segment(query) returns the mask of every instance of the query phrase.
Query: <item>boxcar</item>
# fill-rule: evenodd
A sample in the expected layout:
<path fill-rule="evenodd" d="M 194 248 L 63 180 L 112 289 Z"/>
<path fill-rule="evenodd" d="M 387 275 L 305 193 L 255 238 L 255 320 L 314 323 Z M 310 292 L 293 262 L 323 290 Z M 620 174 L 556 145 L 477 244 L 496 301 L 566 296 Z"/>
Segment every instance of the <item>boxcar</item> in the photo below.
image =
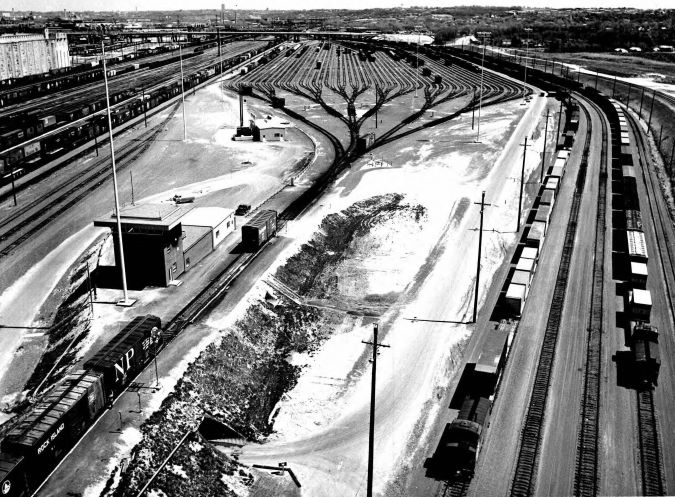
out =
<path fill-rule="evenodd" d="M 249 221 L 242 226 L 242 243 L 245 249 L 251 251 L 256 251 L 270 238 L 276 234 L 277 226 L 277 212 L 273 210 L 262 210 Z"/>
<path fill-rule="evenodd" d="M 106 345 L 86 363 L 83 367 L 102 374 L 104 390 L 107 399 L 111 400 L 140 372 L 153 356 L 156 350 L 157 342 L 160 338 L 159 330 L 161 326 L 161 319 L 152 315 L 136 317 L 128 324 Z"/>
<path fill-rule="evenodd" d="M 0 452 L 0 494 L 3 497 L 25 497 L 29 495 L 25 474 L 25 461 L 23 457 L 19 455 L 8 454 Z"/>
<path fill-rule="evenodd" d="M 44 399 L 33 407 L 26 418 L 9 431 L 2 445 L 2 450 L 23 456 L 26 460 L 26 466 L 31 468 L 27 473 L 28 484 L 31 489 L 37 488 L 44 479 L 75 444 L 104 407 L 101 376 L 87 371 L 80 371 L 70 375 Z"/>

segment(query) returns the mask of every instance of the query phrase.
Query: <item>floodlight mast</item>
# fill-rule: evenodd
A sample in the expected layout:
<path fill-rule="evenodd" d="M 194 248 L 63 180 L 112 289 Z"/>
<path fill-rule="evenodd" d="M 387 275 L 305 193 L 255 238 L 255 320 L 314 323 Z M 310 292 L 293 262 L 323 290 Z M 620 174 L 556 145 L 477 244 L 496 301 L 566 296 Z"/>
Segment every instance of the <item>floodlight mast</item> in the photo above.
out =
<path fill-rule="evenodd" d="M 183 59 L 182 61 L 182 46 L 179 39 L 179 53 L 180 63 L 181 85 L 182 108 L 183 120 L 183 128 L 184 132 L 183 141 L 186 141 L 187 136 L 186 125 L 185 97 L 184 86 Z"/>
<path fill-rule="evenodd" d="M 123 291 L 123 302 L 125 305 L 130 302 L 127 285 L 125 261 L 121 223 L 121 219 L 117 180 L 115 154 L 113 138 L 112 124 L 109 93 L 105 52 L 103 36 L 101 39 L 103 72 L 106 95 L 106 101 L 110 143 L 112 171 L 112 175 L 114 191 L 115 214 L 119 247 L 120 263 Z"/>
<path fill-rule="evenodd" d="M 481 37 L 483 41 L 483 49 L 481 67 L 480 91 L 479 100 L 479 107 L 477 123 L 477 133 L 476 142 L 479 143 L 480 131 L 480 123 L 482 103 L 483 93 L 484 71 L 485 42 L 486 38 L 491 37 L 491 32 L 487 31 L 480 32 L 476 32 L 477 36 Z"/>

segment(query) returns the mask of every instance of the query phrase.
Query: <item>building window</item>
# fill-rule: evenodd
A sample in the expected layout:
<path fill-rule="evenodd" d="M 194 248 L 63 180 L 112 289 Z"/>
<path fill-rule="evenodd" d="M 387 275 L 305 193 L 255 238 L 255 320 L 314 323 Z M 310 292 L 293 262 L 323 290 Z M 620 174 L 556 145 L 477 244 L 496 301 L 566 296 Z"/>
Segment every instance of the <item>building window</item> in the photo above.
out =
<path fill-rule="evenodd" d="M 174 262 L 171 267 L 172 272 L 174 272 L 174 274 L 177 270 L 177 264 L 178 263 Z"/>
<path fill-rule="evenodd" d="M 218 238 L 220 234 L 219 230 L 216 230 L 215 235 L 216 238 Z"/>
<path fill-rule="evenodd" d="M 190 259 L 188 256 L 185 261 L 185 265 L 187 269 L 190 265 Z"/>

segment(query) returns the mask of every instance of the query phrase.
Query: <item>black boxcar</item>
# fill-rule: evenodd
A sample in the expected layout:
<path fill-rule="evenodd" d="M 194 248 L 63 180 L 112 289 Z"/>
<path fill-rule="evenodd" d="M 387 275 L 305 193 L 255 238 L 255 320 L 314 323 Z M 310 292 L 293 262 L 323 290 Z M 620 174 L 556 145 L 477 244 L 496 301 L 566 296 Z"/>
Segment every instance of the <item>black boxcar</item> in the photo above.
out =
<path fill-rule="evenodd" d="M 636 340 L 631 347 L 633 355 L 634 364 L 638 381 L 648 384 L 657 384 L 661 361 L 660 357 L 659 344 L 648 340 Z"/>
<path fill-rule="evenodd" d="M 27 416 L 8 433 L 2 445 L 2 450 L 23 456 L 26 460 L 26 466 L 31 468 L 27 475 L 29 488 L 35 489 L 54 468 L 75 444 L 104 407 L 104 400 L 101 376 L 87 371 L 79 371 L 70 375 L 41 401 L 33 407 Z"/>
<path fill-rule="evenodd" d="M 83 365 L 86 368 L 103 374 L 103 384 L 106 398 L 110 400 L 116 396 L 143 368 L 156 352 L 157 342 L 160 338 L 161 319 L 152 315 L 145 316 L 138 316 L 129 323 L 106 345 L 88 361 Z"/>
<path fill-rule="evenodd" d="M 473 474 L 481 443 L 482 436 L 489 417 L 492 403 L 489 399 L 482 397 L 468 397 L 463 402 L 458 415 L 456 419 L 446 425 L 439 444 L 432 459 L 435 472 L 447 478 L 460 474 Z"/>
<path fill-rule="evenodd" d="M 28 491 L 25 475 L 25 465 L 23 456 L 4 453 L 0 453 L 0 494 L 3 497 L 24 497 L 30 495 Z"/>
<path fill-rule="evenodd" d="M 273 210 L 262 210 L 249 221 L 242 226 L 242 243 L 245 250 L 252 251 L 256 251 L 268 240 L 276 234 L 277 226 L 277 212 Z"/>

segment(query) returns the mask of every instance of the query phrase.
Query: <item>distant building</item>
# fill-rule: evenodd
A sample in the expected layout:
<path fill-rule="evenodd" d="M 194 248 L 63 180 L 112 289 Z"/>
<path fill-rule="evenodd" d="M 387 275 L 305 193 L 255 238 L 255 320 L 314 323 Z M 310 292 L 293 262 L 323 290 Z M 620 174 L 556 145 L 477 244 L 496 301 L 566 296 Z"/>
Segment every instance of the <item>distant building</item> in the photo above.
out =
<path fill-rule="evenodd" d="M 70 60 L 67 37 L 65 33 L 51 33 L 46 28 L 43 34 L 22 34 L 0 35 L 0 80 L 20 77 L 48 72 L 49 70 L 70 66 Z"/>

